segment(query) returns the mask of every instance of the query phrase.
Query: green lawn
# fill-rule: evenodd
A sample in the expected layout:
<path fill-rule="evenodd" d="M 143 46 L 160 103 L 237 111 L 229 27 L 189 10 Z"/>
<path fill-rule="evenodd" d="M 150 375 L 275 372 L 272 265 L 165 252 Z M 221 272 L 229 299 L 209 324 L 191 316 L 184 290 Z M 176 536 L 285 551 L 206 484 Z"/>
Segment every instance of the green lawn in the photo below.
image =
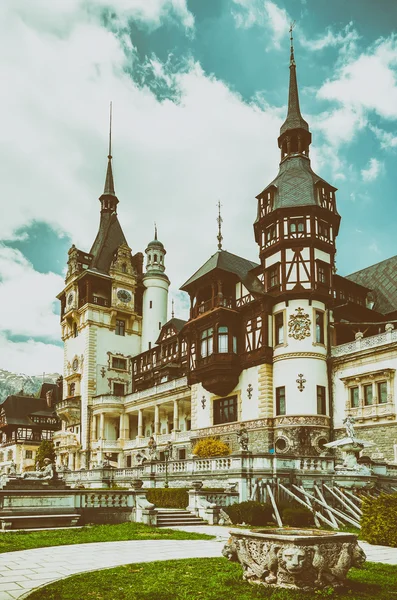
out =
<path fill-rule="evenodd" d="M 248 584 L 242 580 L 242 569 L 239 564 L 229 562 L 222 558 L 156 562 L 143 564 L 133 564 L 112 569 L 107 569 L 70 577 L 41 589 L 29 595 L 28 600 L 74 600 L 79 597 L 88 600 L 223 600 L 227 599 L 244 600 L 257 600 L 270 598 L 274 600 L 312 600 L 318 598 L 329 598 L 353 600 L 389 600 L 397 596 L 397 567 L 373 563 L 367 563 L 363 569 L 350 571 L 349 586 L 346 590 L 338 592 L 329 589 L 313 593 L 296 592 L 287 590 L 268 589 Z"/>
<path fill-rule="evenodd" d="M 129 523 L 114 525 L 95 525 L 72 529 L 63 529 L 42 531 L 0 532 L 0 553 L 51 546 L 78 544 L 96 542 L 124 541 L 129 540 L 167 539 L 180 540 L 214 539 L 211 536 L 167 529 L 154 528 L 140 523 Z"/>

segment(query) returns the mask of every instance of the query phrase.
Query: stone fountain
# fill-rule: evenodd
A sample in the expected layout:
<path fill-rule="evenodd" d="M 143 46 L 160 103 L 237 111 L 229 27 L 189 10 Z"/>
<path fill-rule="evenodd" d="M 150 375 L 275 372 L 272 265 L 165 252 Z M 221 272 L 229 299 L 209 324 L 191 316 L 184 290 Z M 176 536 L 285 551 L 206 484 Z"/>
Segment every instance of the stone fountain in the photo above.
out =
<path fill-rule="evenodd" d="M 359 567 L 365 562 L 365 554 L 357 543 L 357 537 L 353 534 L 331 532 L 316 530 L 282 529 L 268 529 L 270 530 L 231 531 L 231 537 L 223 549 L 223 555 L 232 561 L 241 563 L 243 570 L 243 578 L 251 583 L 271 587 L 278 587 L 308 590 L 320 589 L 329 586 L 336 588 L 346 585 L 347 573 L 352 566 Z"/>

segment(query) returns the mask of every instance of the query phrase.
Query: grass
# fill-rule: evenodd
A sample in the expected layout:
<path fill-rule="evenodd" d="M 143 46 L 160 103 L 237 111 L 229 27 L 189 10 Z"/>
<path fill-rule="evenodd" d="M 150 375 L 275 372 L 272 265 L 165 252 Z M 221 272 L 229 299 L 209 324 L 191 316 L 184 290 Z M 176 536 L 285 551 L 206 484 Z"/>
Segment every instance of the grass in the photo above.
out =
<path fill-rule="evenodd" d="M 175 540 L 182 540 L 213 539 L 211 536 L 168 529 L 161 529 L 152 527 L 139 523 L 130 522 L 114 525 L 95 525 L 74 529 L 62 529 L 42 531 L 31 531 L 5 532 L 0 535 L 0 553 L 52 546 L 79 544 L 97 542 L 104 542 L 134 540 L 154 540 L 158 539 Z"/>
<path fill-rule="evenodd" d="M 389 600 L 397 596 L 397 567 L 367 562 L 363 569 L 352 569 L 349 573 L 349 585 L 345 590 L 336 592 L 330 588 L 316 592 L 304 592 L 281 589 L 268 589 L 264 587 L 251 585 L 242 580 L 242 569 L 240 565 L 228 562 L 225 558 L 213 558 L 133 564 L 111 569 L 107 569 L 74 576 L 60 581 L 40 589 L 28 596 L 28 600 L 74 600 L 79 597 L 88 600 L 220 600 L 226 598 L 235 598 L 239 600 L 261 600 L 265 599 L 280 600 L 309 600 L 325 598 L 356 600 Z"/>

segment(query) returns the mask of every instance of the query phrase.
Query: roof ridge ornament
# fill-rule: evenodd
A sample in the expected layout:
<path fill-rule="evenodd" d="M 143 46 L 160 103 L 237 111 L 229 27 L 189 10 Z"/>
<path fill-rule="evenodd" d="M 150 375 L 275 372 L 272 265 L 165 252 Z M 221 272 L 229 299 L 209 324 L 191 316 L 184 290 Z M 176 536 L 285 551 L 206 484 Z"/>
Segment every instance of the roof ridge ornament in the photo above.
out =
<path fill-rule="evenodd" d="M 218 208 L 218 215 L 217 219 L 218 225 L 218 233 L 217 237 L 218 243 L 218 251 L 222 251 L 222 242 L 223 238 L 222 233 L 222 224 L 223 220 L 221 216 L 221 206 L 220 199 L 217 204 Z"/>

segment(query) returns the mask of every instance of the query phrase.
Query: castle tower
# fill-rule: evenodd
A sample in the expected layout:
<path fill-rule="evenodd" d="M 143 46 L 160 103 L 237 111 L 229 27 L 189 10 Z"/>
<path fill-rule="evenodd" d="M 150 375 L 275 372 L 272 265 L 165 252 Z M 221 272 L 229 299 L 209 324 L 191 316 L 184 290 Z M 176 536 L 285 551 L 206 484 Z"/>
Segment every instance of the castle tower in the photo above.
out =
<path fill-rule="evenodd" d="M 69 251 L 68 269 L 63 290 L 58 296 L 61 306 L 62 339 L 64 343 L 64 379 L 63 400 L 57 407 L 57 412 L 63 422 L 63 427 L 74 433 L 80 449 L 69 464 L 70 468 L 88 467 L 91 440 L 102 438 L 115 439 L 121 434 L 118 428 L 120 411 L 107 415 L 106 431 L 99 433 L 99 419 L 91 411 L 92 397 L 102 394 L 121 396 L 131 392 L 131 357 L 140 352 L 141 320 L 141 301 L 138 281 L 142 271 L 143 257 L 141 253 L 132 255 L 118 219 L 117 208 L 119 201 L 115 193 L 112 165 L 110 128 L 107 171 L 103 193 L 100 197 L 100 220 L 98 232 L 89 252 L 79 250 L 73 245 Z"/>
<path fill-rule="evenodd" d="M 261 271 L 266 292 L 274 298 L 272 323 L 274 356 L 273 360 L 275 434 L 276 451 L 288 451 L 319 446 L 328 439 L 330 418 L 330 392 L 328 383 L 327 354 L 330 342 L 328 333 L 333 301 L 333 278 L 335 262 L 335 243 L 340 221 L 335 202 L 335 188 L 314 173 L 311 167 L 309 155 L 311 136 L 308 123 L 301 116 L 291 27 L 290 79 L 287 118 L 281 127 L 278 143 L 282 153 L 278 176 L 258 196 L 258 212 L 254 227 L 255 237 L 260 249 Z"/>
<path fill-rule="evenodd" d="M 148 245 L 145 251 L 147 259 L 146 266 L 146 272 L 143 277 L 143 284 L 145 288 L 143 295 L 143 314 L 141 351 L 143 352 L 153 347 L 157 340 L 162 326 L 167 322 L 168 291 L 170 282 L 165 272 L 165 265 L 164 260 L 166 252 L 164 246 L 157 238 L 157 228 L 155 225 L 155 237 Z"/>

